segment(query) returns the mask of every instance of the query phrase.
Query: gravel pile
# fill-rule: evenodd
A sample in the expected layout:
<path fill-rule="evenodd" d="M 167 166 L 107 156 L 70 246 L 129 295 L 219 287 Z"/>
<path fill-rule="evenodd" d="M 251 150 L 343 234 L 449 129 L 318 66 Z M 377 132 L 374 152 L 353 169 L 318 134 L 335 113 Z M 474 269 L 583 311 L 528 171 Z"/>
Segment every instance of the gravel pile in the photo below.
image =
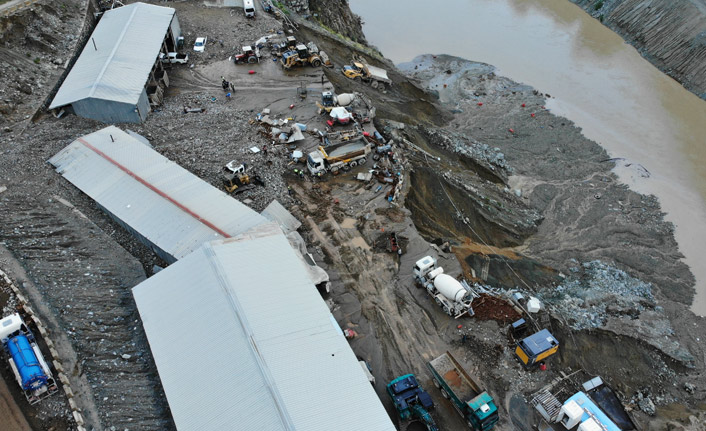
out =
<path fill-rule="evenodd" d="M 652 285 L 635 278 L 621 270 L 596 260 L 571 267 L 571 276 L 563 283 L 552 289 L 544 289 L 540 295 L 542 299 L 552 305 L 554 309 L 567 318 L 573 329 L 585 329 L 601 327 L 605 324 L 609 315 L 628 315 L 636 319 L 643 311 L 656 309 L 656 302 L 652 292 Z"/>

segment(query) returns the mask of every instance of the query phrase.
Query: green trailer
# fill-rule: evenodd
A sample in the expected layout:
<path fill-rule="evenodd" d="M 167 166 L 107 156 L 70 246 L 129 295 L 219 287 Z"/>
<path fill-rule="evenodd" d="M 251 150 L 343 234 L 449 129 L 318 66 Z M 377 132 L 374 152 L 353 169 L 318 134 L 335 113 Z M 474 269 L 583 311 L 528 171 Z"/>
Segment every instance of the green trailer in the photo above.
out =
<path fill-rule="evenodd" d="M 432 375 L 435 386 L 440 389 L 442 396 L 450 400 L 454 407 L 464 419 L 471 429 L 477 431 L 487 431 L 492 429 L 498 421 L 498 411 L 493 399 L 486 391 L 482 390 L 476 382 L 463 368 L 450 353 L 447 352 L 426 364 Z"/>

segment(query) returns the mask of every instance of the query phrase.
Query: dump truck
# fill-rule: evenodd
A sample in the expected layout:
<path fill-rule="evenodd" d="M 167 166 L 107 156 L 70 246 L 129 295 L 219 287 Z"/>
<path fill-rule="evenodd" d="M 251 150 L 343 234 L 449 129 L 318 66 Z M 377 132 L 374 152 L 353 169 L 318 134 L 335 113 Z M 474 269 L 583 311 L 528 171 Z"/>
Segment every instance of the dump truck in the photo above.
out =
<path fill-rule="evenodd" d="M 447 352 L 426 364 L 432 375 L 434 384 L 440 390 L 443 397 L 449 399 L 456 410 L 464 419 L 469 427 L 475 431 L 487 431 L 492 429 L 498 421 L 498 411 L 493 399 L 464 369 L 450 353 Z"/>
<path fill-rule="evenodd" d="M 406 374 L 391 381 L 386 387 L 388 395 L 390 396 L 399 415 L 402 420 L 412 420 L 417 419 L 424 423 L 428 431 L 438 431 L 439 429 L 435 423 L 429 411 L 434 405 L 430 395 L 419 384 L 416 378 L 413 374 Z"/>
<path fill-rule="evenodd" d="M 48 366 L 37 344 L 36 339 L 19 314 L 15 313 L 0 320 L 0 342 L 7 358 L 16 380 L 20 386 L 26 398 L 30 404 L 36 404 L 41 400 L 58 391 L 58 387 Z"/>
<path fill-rule="evenodd" d="M 307 157 L 307 165 L 308 169 L 312 175 L 321 175 L 327 171 L 336 174 L 342 169 L 347 171 L 356 166 L 365 164 L 367 161 L 366 157 L 371 153 L 371 144 L 361 138 L 351 141 L 346 141 L 331 145 L 327 147 L 319 146 L 317 150 L 309 153 Z"/>
<path fill-rule="evenodd" d="M 388 78 L 386 70 L 360 62 L 353 62 L 352 65 L 347 65 L 343 67 L 342 72 L 345 76 L 356 81 L 369 83 L 372 88 L 383 89 L 392 85 L 392 81 Z"/>
<path fill-rule="evenodd" d="M 284 69 L 289 69 L 295 67 L 300 67 L 309 64 L 314 67 L 319 67 L 323 63 L 318 53 L 311 52 L 304 44 L 298 44 L 295 49 L 283 53 L 280 61 Z"/>
<path fill-rule="evenodd" d="M 429 255 L 416 262 L 413 271 L 417 285 L 424 288 L 427 292 L 443 310 L 447 314 L 452 317 L 457 318 L 467 314 L 472 316 L 474 313 L 472 307 L 472 302 L 474 298 L 474 294 L 467 284 L 463 284 L 454 278 L 444 273 L 443 267 L 437 267 L 437 261 Z"/>

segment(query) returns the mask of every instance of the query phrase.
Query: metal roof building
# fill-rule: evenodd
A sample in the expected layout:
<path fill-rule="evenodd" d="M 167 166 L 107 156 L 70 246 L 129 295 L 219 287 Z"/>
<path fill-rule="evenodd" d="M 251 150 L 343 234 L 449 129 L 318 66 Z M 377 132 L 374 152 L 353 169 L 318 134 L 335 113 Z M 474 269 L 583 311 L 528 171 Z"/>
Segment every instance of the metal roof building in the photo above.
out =
<path fill-rule="evenodd" d="M 270 220 L 279 224 L 280 228 L 287 234 L 298 230 L 302 223 L 294 217 L 289 211 L 276 200 L 274 200 L 260 213 L 265 217 Z"/>
<path fill-rule="evenodd" d="M 168 85 L 166 74 L 157 60 L 160 51 L 174 50 L 181 32 L 175 9 L 142 3 L 134 3 L 129 5 L 106 11 L 95 28 L 88 42 L 58 91 L 49 108 L 53 109 L 63 107 L 81 116 L 105 122 L 121 123 L 126 122 L 138 123 L 144 121 L 150 111 L 148 92 L 162 92 L 158 90 L 160 81 Z"/>
<path fill-rule="evenodd" d="M 59 173 L 91 198 L 128 231 L 133 233 L 163 259 L 171 263 L 187 255 L 209 241 L 238 235 L 259 224 L 268 223 L 267 219 L 245 205 L 229 196 L 158 153 L 134 137 L 114 126 L 110 126 L 77 139 L 49 160 Z"/>
<path fill-rule="evenodd" d="M 394 431 L 395 428 L 325 303 L 311 282 L 283 233 L 274 223 L 259 226 L 238 237 L 209 243 L 133 288 L 133 292 L 174 420 L 179 431 L 225 430 L 310 431 Z"/>

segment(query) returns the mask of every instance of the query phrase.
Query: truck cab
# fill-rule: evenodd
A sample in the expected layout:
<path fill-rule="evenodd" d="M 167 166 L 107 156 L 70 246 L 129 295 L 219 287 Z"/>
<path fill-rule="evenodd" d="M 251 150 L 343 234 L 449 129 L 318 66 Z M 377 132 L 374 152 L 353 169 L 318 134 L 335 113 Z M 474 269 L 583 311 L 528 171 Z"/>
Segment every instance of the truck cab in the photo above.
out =
<path fill-rule="evenodd" d="M 326 170 L 324 160 L 320 152 L 316 151 L 312 151 L 307 156 L 307 167 L 311 174 L 314 175 L 323 174 Z"/>
<path fill-rule="evenodd" d="M 467 411 L 469 412 L 466 417 L 467 423 L 472 429 L 484 431 L 492 429 L 498 420 L 498 414 L 497 409 L 492 398 L 487 392 L 484 392 L 473 399 L 467 402 Z"/>
<path fill-rule="evenodd" d="M 430 256 L 426 256 L 416 262 L 413 271 L 415 277 L 421 279 L 427 275 L 431 271 L 436 268 L 437 260 Z"/>
<path fill-rule="evenodd" d="M 351 65 L 347 65 L 343 66 L 343 74 L 347 77 L 351 79 L 357 79 L 355 78 L 361 79 L 364 75 L 364 66 L 360 63 L 354 63 Z"/>
<path fill-rule="evenodd" d="M 254 0 L 243 0 L 243 6 L 244 12 L 246 17 L 250 18 L 254 18 L 255 16 Z"/>

